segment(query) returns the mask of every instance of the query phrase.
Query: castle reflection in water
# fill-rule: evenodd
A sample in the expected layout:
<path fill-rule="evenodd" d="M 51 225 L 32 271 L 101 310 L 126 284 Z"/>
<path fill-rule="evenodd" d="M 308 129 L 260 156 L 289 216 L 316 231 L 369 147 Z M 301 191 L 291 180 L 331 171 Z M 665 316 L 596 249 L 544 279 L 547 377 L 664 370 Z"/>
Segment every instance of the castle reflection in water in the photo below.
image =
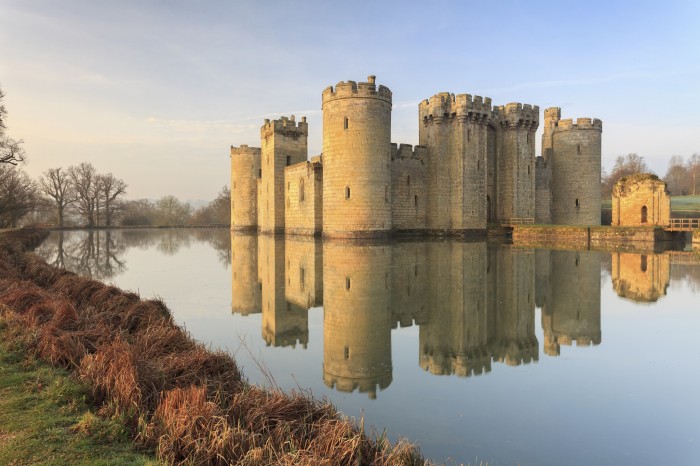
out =
<path fill-rule="evenodd" d="M 262 313 L 262 336 L 269 346 L 306 346 L 308 339 L 308 308 L 323 306 L 323 376 L 325 385 L 347 393 L 358 389 L 372 397 L 392 383 L 391 331 L 396 328 L 419 325 L 418 363 L 431 374 L 469 376 L 490 372 L 492 361 L 514 366 L 538 361 L 539 343 L 535 333 L 535 308 L 540 306 L 544 353 L 552 357 L 560 354 L 560 345 L 594 346 L 601 342 L 601 264 L 611 256 L 606 252 L 532 249 L 482 242 L 421 242 L 381 243 L 330 241 L 308 238 L 232 234 L 232 311 L 243 315 Z M 664 254 L 636 254 L 612 253 L 611 275 L 615 289 L 620 296 L 639 301 L 654 301 L 664 294 L 669 282 L 669 256 Z"/>

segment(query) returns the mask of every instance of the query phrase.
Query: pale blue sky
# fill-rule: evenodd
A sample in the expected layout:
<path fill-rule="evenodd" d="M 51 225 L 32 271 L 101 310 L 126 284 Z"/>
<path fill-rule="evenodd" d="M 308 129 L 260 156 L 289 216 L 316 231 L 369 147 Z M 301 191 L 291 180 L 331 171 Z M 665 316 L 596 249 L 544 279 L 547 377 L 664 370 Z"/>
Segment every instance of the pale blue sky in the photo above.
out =
<path fill-rule="evenodd" d="M 184 199 L 211 199 L 229 179 L 229 145 L 258 145 L 261 120 L 289 114 L 307 115 L 310 127 L 310 155 L 321 153 L 321 91 L 341 80 L 364 80 L 370 73 L 394 92 L 392 140 L 398 143 L 418 143 L 417 103 L 440 91 L 490 96 L 496 104 L 519 102 L 562 107 L 563 117 L 595 117 L 603 119 L 603 164 L 610 169 L 615 157 L 632 151 L 644 156 L 654 170 L 663 175 L 670 155 L 700 153 L 700 2 L 652 2 L 422 1 L 418 2 L 206 1 L 64 1 L 0 0 L 0 85 L 6 93 L 10 135 L 26 140 L 29 173 L 36 176 L 48 168 L 89 160 L 101 171 L 110 171 L 129 183 L 129 197 L 157 197 L 172 193 Z"/>

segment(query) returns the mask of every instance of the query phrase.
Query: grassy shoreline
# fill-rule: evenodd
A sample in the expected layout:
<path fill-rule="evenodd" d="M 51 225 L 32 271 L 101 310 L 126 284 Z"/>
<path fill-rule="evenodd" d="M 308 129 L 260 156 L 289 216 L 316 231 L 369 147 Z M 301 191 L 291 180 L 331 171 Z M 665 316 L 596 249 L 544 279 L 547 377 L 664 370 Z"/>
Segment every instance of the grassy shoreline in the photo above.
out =
<path fill-rule="evenodd" d="M 252 386 L 246 382 L 230 355 L 211 351 L 195 341 L 175 324 L 166 306 L 160 301 L 142 300 L 136 295 L 53 267 L 27 251 L 41 243 L 46 235 L 45 231 L 28 229 L 5 233 L 0 240 L 0 312 L 14 338 L 24 339 L 30 354 L 74 374 L 89 387 L 105 418 L 119 418 L 137 445 L 155 450 L 159 459 L 167 463 L 207 464 L 370 465 L 428 465 L 414 445 L 402 441 L 392 446 L 383 435 L 369 435 L 356 424 L 345 418 L 330 403 L 317 401 L 298 391 L 288 393 Z"/>

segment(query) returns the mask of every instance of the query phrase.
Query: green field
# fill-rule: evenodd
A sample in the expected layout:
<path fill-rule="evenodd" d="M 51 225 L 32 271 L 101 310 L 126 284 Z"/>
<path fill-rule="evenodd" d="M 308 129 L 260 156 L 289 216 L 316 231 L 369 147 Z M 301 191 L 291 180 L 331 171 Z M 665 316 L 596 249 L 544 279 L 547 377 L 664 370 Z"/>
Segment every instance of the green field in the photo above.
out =
<path fill-rule="evenodd" d="M 671 208 L 673 212 L 692 212 L 700 214 L 700 195 L 693 196 L 673 196 L 671 199 Z M 612 209 L 612 204 L 611 199 L 603 199 L 601 205 L 603 209 Z"/>

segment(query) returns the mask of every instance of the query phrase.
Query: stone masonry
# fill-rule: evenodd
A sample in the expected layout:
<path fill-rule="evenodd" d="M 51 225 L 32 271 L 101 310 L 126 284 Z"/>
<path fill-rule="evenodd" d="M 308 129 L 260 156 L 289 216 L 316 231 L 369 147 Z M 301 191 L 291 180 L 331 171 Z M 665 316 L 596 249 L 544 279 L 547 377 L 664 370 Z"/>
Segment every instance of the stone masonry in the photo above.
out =
<path fill-rule="evenodd" d="M 622 178 L 613 186 L 612 201 L 612 224 L 619 226 L 667 226 L 670 222 L 670 195 L 666 188 L 666 184 L 655 175 L 651 174 L 637 174 Z"/>
<path fill-rule="evenodd" d="M 546 109 L 542 157 L 535 157 L 535 133 L 539 125 L 539 107 L 521 103 L 493 106 L 490 98 L 465 94 L 439 93 L 419 103 L 419 146 L 390 143 L 392 94 L 387 87 L 377 84 L 373 75 L 364 82 L 346 81 L 325 89 L 322 94 L 323 126 L 323 153 L 309 162 L 307 150 L 308 127 L 305 117 L 297 124 L 293 116 L 265 122 L 261 129 L 261 148 L 231 146 L 232 195 L 231 202 L 232 230 L 255 229 L 265 233 L 282 233 L 347 238 L 388 236 L 394 234 L 465 235 L 485 233 L 489 224 L 550 223 L 573 225 L 600 225 L 601 121 L 596 119 L 560 120 L 560 108 Z"/>

